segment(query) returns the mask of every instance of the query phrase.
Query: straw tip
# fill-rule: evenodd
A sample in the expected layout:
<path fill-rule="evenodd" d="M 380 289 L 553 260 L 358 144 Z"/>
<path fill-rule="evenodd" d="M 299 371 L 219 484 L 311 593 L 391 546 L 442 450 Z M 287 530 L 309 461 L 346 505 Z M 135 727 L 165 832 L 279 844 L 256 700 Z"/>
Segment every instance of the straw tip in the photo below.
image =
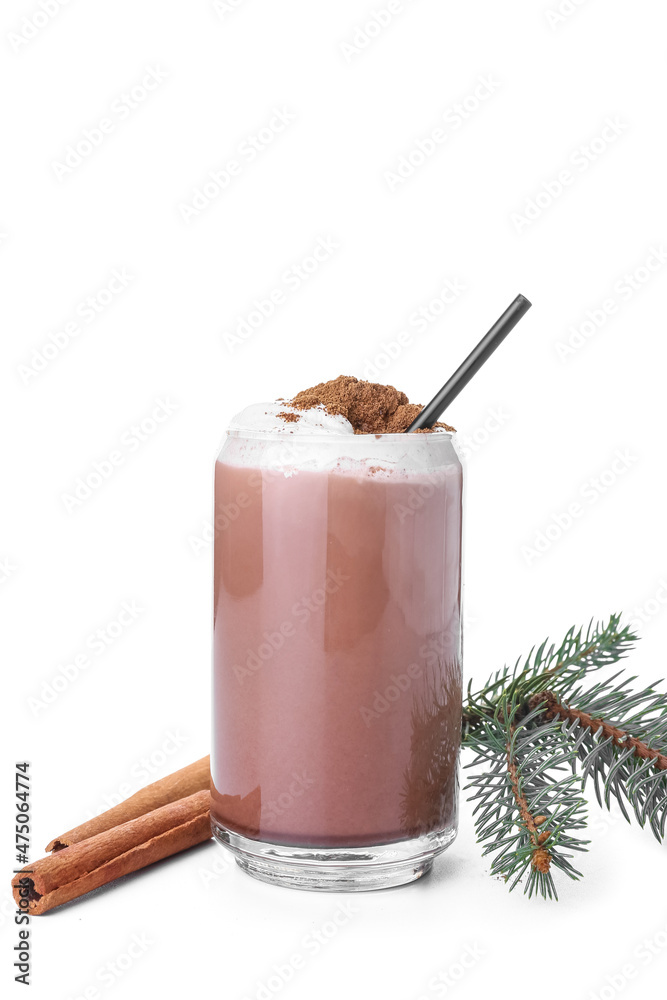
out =
<path fill-rule="evenodd" d="M 527 309 L 532 307 L 532 302 L 525 296 L 520 293 L 517 297 L 516 302 L 520 304 Z"/>

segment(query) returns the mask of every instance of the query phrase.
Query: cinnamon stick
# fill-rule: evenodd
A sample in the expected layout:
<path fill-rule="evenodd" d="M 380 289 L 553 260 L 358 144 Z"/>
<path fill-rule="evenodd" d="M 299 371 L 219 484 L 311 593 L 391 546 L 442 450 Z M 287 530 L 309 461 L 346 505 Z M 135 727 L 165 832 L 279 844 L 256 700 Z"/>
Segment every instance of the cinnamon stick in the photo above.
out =
<path fill-rule="evenodd" d="M 210 758 L 207 756 L 143 788 L 116 806 L 54 839 L 47 845 L 46 850 L 56 852 L 118 826 L 167 804 L 208 788 L 210 784 Z"/>
<path fill-rule="evenodd" d="M 63 847 L 62 841 L 72 835 L 78 836 L 83 826 L 56 840 L 60 846 L 50 855 L 27 866 L 12 879 L 15 902 L 21 907 L 21 897 L 29 899 L 28 912 L 32 915 L 39 915 L 125 875 L 207 840 L 211 835 L 209 811 L 210 795 L 208 788 L 208 758 L 206 758 L 207 788 L 167 802 L 127 821 L 104 829 L 96 834 Z M 158 785 L 166 785 L 173 789 L 166 778 L 142 791 L 146 792 Z M 122 807 L 118 806 L 98 818 L 102 820 Z M 121 805 L 126 805 L 142 794 L 138 793 Z M 162 796 L 161 790 L 151 795 Z M 185 768 L 171 778 L 189 769 Z"/>

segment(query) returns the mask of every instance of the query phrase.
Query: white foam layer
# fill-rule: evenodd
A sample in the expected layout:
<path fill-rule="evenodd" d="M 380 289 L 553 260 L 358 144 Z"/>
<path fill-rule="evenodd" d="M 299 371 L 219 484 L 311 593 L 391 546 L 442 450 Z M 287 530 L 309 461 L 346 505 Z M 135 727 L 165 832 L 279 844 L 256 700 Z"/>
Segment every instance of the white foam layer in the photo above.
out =
<path fill-rule="evenodd" d="M 230 430 L 241 433 L 245 431 L 294 436 L 298 436 L 354 434 L 354 429 L 348 420 L 340 415 L 331 415 L 321 405 L 307 410 L 299 410 L 283 402 L 276 402 L 252 404 L 235 416 L 230 423 Z M 288 421 L 277 415 L 281 413 L 292 413 L 300 418 L 295 421 Z"/>
<path fill-rule="evenodd" d="M 329 415 L 321 405 L 301 412 L 281 401 L 250 405 L 233 418 L 219 460 L 234 465 L 273 471 L 288 478 L 300 471 L 330 471 L 381 478 L 398 475 L 457 475 L 460 465 L 449 432 L 439 429 L 430 434 L 373 434 L 355 435 L 353 427 L 345 417 Z M 277 415 L 284 412 L 295 413 L 300 418 L 295 421 L 286 421 Z"/>

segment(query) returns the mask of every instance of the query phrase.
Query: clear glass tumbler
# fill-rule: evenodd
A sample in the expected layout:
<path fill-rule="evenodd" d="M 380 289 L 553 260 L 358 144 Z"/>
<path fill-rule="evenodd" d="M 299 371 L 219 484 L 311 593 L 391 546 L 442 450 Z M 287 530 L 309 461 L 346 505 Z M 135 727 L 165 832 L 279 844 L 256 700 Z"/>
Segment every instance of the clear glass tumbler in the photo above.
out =
<path fill-rule="evenodd" d="M 215 467 L 214 705 L 211 812 L 214 836 L 233 852 L 243 870 L 265 881 L 307 889 L 358 890 L 400 885 L 422 876 L 456 835 L 461 714 L 461 552 L 463 472 L 450 432 L 380 435 L 328 434 L 310 437 L 235 428 L 229 432 Z"/>

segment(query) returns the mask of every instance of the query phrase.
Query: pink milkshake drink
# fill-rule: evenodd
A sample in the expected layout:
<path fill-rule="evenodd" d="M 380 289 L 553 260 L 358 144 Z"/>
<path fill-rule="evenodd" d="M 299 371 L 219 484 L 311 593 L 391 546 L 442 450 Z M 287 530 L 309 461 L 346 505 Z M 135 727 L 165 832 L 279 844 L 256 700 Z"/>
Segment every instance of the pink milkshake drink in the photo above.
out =
<path fill-rule="evenodd" d="M 319 406 L 297 414 L 283 403 L 249 407 L 233 421 L 215 467 L 214 717 L 211 765 L 213 833 L 248 873 L 266 881 L 309 889 L 355 890 L 400 885 L 423 875 L 456 835 L 461 714 L 461 583 L 462 469 L 451 432 L 439 428 L 430 433 L 355 433 L 350 421 Z"/>

